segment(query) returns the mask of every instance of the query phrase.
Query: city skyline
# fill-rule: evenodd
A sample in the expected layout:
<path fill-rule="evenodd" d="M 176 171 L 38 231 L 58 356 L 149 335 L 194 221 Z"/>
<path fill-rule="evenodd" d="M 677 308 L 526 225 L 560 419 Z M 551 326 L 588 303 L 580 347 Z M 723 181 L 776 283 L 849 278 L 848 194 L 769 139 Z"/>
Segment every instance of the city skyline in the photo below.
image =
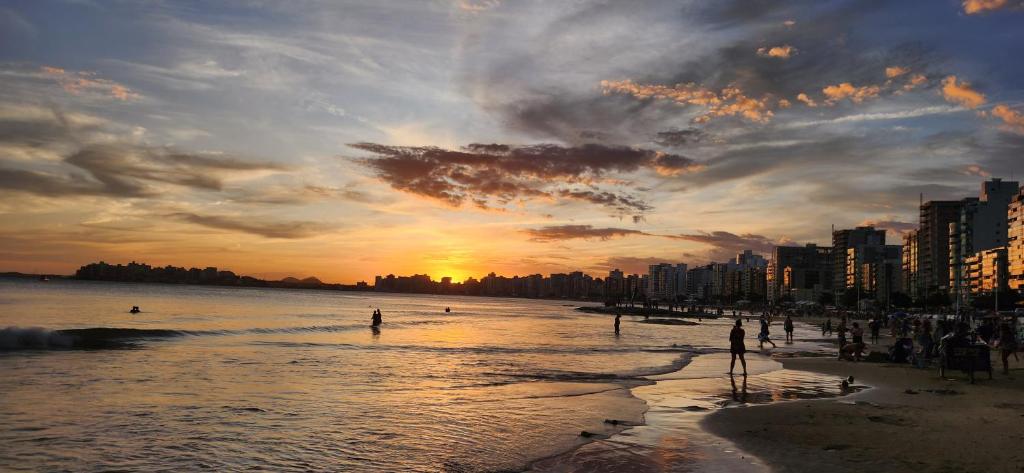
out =
<path fill-rule="evenodd" d="M 336 282 L 370 281 L 380 271 L 464 278 L 498 274 L 638 272 L 657 262 L 704 264 L 750 249 L 767 256 L 776 245 L 832 244 L 830 229 L 874 225 L 893 243 L 918 223 L 918 199 L 944 201 L 975 194 L 978 184 L 994 176 L 1012 180 L 1024 151 L 1021 7 L 1013 1 L 811 2 L 644 2 L 642 6 L 583 1 L 560 5 L 531 2 L 444 0 L 403 5 L 308 1 L 301 8 L 236 1 L 113 3 L 55 1 L 10 1 L 0 13 L 0 270 L 68 274 L 89 261 L 146 261 L 156 265 L 212 265 L 267 279 L 314 276 Z"/>

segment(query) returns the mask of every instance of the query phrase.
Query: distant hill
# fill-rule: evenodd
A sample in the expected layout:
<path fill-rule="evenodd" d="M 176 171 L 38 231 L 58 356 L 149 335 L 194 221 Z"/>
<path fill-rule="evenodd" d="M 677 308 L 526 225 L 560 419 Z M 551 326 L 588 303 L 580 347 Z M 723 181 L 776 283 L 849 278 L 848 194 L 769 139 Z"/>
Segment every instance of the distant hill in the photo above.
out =
<path fill-rule="evenodd" d="M 142 282 L 254 287 L 273 287 L 353 291 L 364 291 L 369 289 L 365 282 L 352 285 L 325 283 L 315 277 L 300 279 L 293 277 L 286 277 L 278 281 L 268 281 L 246 276 L 240 276 L 230 271 L 220 270 L 216 267 L 196 268 L 187 268 L 170 266 L 154 267 L 144 263 L 133 262 L 126 265 L 119 264 L 114 265 L 103 262 L 93 263 L 82 266 L 75 274 L 74 279 L 87 280 L 131 282 Z M 16 273 L 8 273 L 8 277 L 17 276 Z"/>
<path fill-rule="evenodd" d="M 287 277 L 280 280 L 280 282 L 285 284 L 304 285 L 309 285 L 316 286 L 325 284 L 322 281 L 315 277 L 308 277 L 300 280 L 294 277 Z"/>

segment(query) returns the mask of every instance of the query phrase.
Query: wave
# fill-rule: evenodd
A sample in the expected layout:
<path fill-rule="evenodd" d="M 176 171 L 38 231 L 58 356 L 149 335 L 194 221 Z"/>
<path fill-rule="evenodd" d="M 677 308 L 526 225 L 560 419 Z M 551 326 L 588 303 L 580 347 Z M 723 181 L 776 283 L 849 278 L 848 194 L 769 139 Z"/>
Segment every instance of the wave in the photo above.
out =
<path fill-rule="evenodd" d="M 0 330 L 0 350 L 44 349 L 89 349 L 112 348 L 128 348 L 136 346 L 136 342 L 146 339 L 153 339 L 177 337 L 189 334 L 184 331 L 161 329 L 97 328 L 51 330 L 38 327 L 23 328 L 19 327 L 8 327 Z"/>
<path fill-rule="evenodd" d="M 349 325 L 330 325 L 287 327 L 212 330 L 142 329 L 134 328 L 102 327 L 54 330 L 38 327 L 8 327 L 0 330 L 0 351 L 30 350 L 110 349 L 115 348 L 136 348 L 144 341 L 175 338 L 189 336 L 222 336 L 256 334 L 288 334 L 340 332 L 367 328 L 368 324 L 351 324 Z M 408 321 L 388 324 L 392 326 L 410 326 L 446 322 L 436 321 Z"/>

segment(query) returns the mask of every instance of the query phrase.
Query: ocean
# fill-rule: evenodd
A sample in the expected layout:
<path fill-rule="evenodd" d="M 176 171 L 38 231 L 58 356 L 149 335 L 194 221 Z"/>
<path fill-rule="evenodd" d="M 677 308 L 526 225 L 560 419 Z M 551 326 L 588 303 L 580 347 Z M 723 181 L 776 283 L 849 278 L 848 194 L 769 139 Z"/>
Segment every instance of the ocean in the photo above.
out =
<path fill-rule="evenodd" d="M 695 326 L 645 324 L 640 317 L 623 317 L 621 335 L 614 334 L 611 316 L 576 312 L 579 302 L 538 300 L 52 280 L 0 279 L 0 354 L 0 470 L 157 471 L 262 469 L 272 471 L 522 471 L 534 461 L 568 451 L 588 441 L 580 432 L 613 435 L 625 424 L 641 422 L 646 406 L 629 389 L 652 382 L 640 376 L 674 372 L 694 353 L 726 348 L 730 320 L 707 321 Z M 378 331 L 368 326 L 373 308 L 382 310 L 384 323 Z M 136 304 L 143 312 L 128 313 Z"/>

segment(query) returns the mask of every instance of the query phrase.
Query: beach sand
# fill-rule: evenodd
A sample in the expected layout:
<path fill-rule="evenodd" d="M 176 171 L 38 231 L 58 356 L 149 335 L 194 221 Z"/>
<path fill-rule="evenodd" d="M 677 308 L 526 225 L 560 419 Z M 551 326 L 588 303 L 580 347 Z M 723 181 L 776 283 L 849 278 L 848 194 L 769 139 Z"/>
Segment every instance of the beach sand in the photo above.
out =
<path fill-rule="evenodd" d="M 983 373 L 975 385 L 969 384 L 962 373 L 947 373 L 952 379 L 939 378 L 936 369 L 922 370 L 903 365 L 846 362 L 827 358 L 793 358 L 781 360 L 786 369 L 817 373 L 837 378 L 853 375 L 857 384 L 869 385 L 870 389 L 842 398 L 792 402 L 718 410 L 702 419 L 701 426 L 707 431 L 730 441 L 744 451 L 754 455 L 775 471 L 883 472 L 1024 472 L 1024 363 L 1012 360 L 1010 377 L 996 372 L 990 382 Z"/>
<path fill-rule="evenodd" d="M 974 386 L 958 371 L 940 379 L 936 369 L 916 369 L 906 365 L 842 361 L 821 353 L 834 339 L 819 339 L 813 328 L 798 323 L 798 342 L 778 349 L 748 352 L 749 376 L 728 376 L 728 353 L 710 353 L 696 356 L 689 365 L 674 373 L 647 377 L 657 384 L 632 388 L 633 394 L 649 405 L 642 424 L 606 438 L 601 436 L 571 452 L 534 462 L 531 472 L 805 472 L 1024 472 L 1024 360 L 1011 362 L 1011 376 L 1001 375 L 999 362 L 993 357 L 994 381 L 983 372 Z M 893 340 L 883 337 L 880 344 L 868 349 L 882 352 Z M 844 391 L 840 381 L 851 375 L 855 378 L 852 388 Z"/>

